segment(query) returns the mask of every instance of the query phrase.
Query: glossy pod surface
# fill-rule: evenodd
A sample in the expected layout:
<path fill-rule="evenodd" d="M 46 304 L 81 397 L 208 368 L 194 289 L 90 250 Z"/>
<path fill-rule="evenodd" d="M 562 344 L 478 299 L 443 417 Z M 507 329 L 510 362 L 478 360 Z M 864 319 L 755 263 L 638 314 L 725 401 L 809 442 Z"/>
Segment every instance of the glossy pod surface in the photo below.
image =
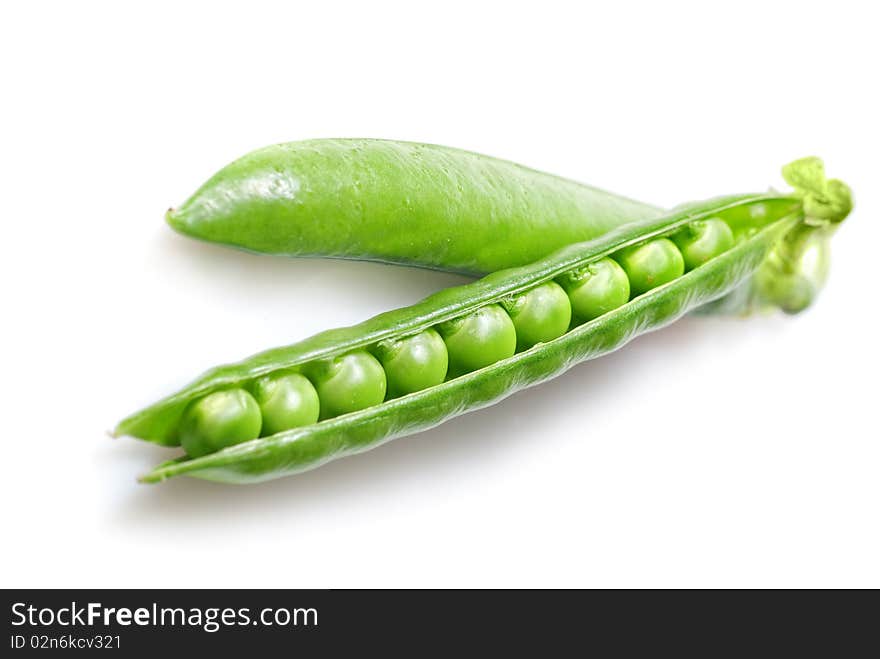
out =
<path fill-rule="evenodd" d="M 264 352 L 239 363 L 212 370 L 188 387 L 123 421 L 115 431 L 163 444 L 183 443 L 190 455 L 161 465 L 142 478 L 148 483 L 183 474 L 231 482 L 249 482 L 301 471 L 438 423 L 450 417 L 483 406 L 553 376 L 577 363 L 612 351 L 640 334 L 663 326 L 689 310 L 724 295 L 753 274 L 771 254 L 789 243 L 804 244 L 811 231 L 827 232 L 849 212 L 848 190 L 837 211 L 822 219 L 804 213 L 817 192 L 798 190 L 792 194 L 740 195 L 689 205 L 670 215 L 626 227 L 597 240 L 569 246 L 529 266 L 496 273 L 471 284 L 443 291 L 413 306 L 382 314 L 357 326 L 325 332 L 295 345 Z M 267 378 L 287 378 L 299 372 L 317 390 L 322 420 L 257 439 L 262 409 L 247 391 L 258 391 Z M 638 286 L 627 301 L 591 320 L 576 317 L 570 329 L 558 336 L 561 316 L 567 318 L 583 275 L 612 260 L 622 263 L 630 283 Z M 734 243 L 716 247 L 685 275 L 682 255 L 669 237 L 686 235 L 688 227 L 696 227 L 681 244 L 684 251 L 704 237 L 703 227 L 710 218 L 728 225 Z M 387 398 L 387 371 L 398 380 L 397 358 L 427 374 L 408 394 L 403 387 Z M 443 382 L 437 384 L 445 356 L 449 367 Z M 270 407 L 274 416 L 283 417 L 284 403 Z M 407 351 L 415 355 L 426 349 L 428 353 L 408 363 Z M 302 398 L 290 398 L 298 411 Z M 611 289 L 618 288 L 615 277 L 609 278 Z M 568 295 L 556 282 L 568 286 Z"/>
<path fill-rule="evenodd" d="M 336 410 L 340 415 L 319 422 L 225 448 L 209 455 L 192 456 L 161 465 L 143 479 L 153 482 L 181 473 L 230 482 L 261 480 L 308 469 L 339 456 L 362 451 L 389 439 L 435 425 L 454 415 L 483 406 L 557 374 L 579 362 L 612 351 L 639 334 L 665 325 L 695 306 L 721 296 L 750 275 L 784 236 L 803 222 L 802 203 L 795 195 L 748 195 L 715 200 L 617 232 L 596 241 L 570 246 L 528 267 L 497 273 L 469 285 L 443 291 L 412 307 L 383 314 L 358 326 L 326 332 L 292 346 L 262 353 L 240 363 L 213 370 L 187 388 L 120 423 L 117 434 L 129 434 L 160 443 L 174 444 L 180 441 L 181 421 L 190 407 L 220 391 L 248 387 L 250 382 L 279 371 L 317 372 L 317 381 L 332 380 L 347 358 L 357 354 L 381 371 L 381 366 L 367 352 L 384 341 L 437 328 L 453 328 L 453 335 L 489 309 L 492 328 L 496 315 L 506 313 L 499 304 L 608 257 L 626 253 L 637 245 L 653 244 L 691 224 L 711 216 L 735 216 L 738 208 L 760 204 L 765 209 L 761 220 L 742 232 L 735 246 L 691 271 L 655 288 L 549 342 L 541 343 L 514 356 L 506 330 L 501 332 L 500 350 L 489 364 L 473 363 L 441 384 L 383 402 L 374 390 L 355 406 Z M 386 378 L 380 378 L 383 396 Z"/>
<path fill-rule="evenodd" d="M 221 169 L 178 208 L 167 211 L 167 223 L 183 234 L 260 253 L 372 260 L 477 274 L 528 264 L 565 245 L 595 239 L 616 228 L 664 213 L 657 207 L 496 158 L 443 146 L 374 139 L 321 139 L 275 145 L 254 151 Z M 777 251 L 759 281 L 747 280 L 726 299 L 699 310 L 703 313 L 742 314 L 776 306 L 793 313 L 809 306 L 821 289 L 825 277 L 815 268 L 806 248 L 790 247 Z M 834 206 L 850 192 L 839 180 L 825 180 L 820 159 L 809 157 L 790 170 L 809 185 L 821 179 L 821 188 L 811 190 L 810 212 L 817 216 L 842 210 Z M 692 269 L 729 237 L 721 225 L 707 217 L 703 227 L 688 227 L 690 246 L 683 255 L 686 269 Z M 828 260 L 829 242 L 813 241 L 825 264 Z M 741 212 L 764 212 L 758 207 Z M 669 235 L 674 242 L 684 237 Z"/>
<path fill-rule="evenodd" d="M 661 211 L 653 206 L 503 160 L 443 146 L 371 139 L 323 139 L 275 145 L 255 151 L 221 169 L 182 205 L 167 212 L 168 224 L 185 235 L 261 253 L 363 259 L 425 266 L 477 274 L 528 264 L 567 244 L 594 239 L 623 224 L 659 215 Z"/>

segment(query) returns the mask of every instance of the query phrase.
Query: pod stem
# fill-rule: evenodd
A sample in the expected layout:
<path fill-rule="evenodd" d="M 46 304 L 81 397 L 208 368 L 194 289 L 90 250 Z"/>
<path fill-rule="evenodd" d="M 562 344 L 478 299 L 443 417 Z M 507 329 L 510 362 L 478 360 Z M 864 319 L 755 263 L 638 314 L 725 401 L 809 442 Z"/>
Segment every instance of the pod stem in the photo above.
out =
<path fill-rule="evenodd" d="M 837 227 L 848 215 L 854 206 L 850 187 L 838 179 L 827 179 L 822 159 L 812 156 L 796 160 L 782 167 L 782 175 L 786 182 L 794 188 L 794 195 L 801 198 L 804 217 L 802 222 L 782 238 L 770 253 L 752 278 L 731 294 L 706 306 L 699 313 L 723 313 L 745 315 L 756 311 L 779 309 L 787 313 L 798 313 L 811 306 L 823 288 L 829 271 L 830 257 L 830 239 Z"/>
<path fill-rule="evenodd" d="M 795 194 L 802 197 L 807 224 L 814 225 L 836 224 L 844 220 L 853 208 L 851 188 L 839 179 L 827 179 L 823 162 L 819 157 L 811 156 L 792 161 L 781 169 L 784 180 L 795 189 Z"/>

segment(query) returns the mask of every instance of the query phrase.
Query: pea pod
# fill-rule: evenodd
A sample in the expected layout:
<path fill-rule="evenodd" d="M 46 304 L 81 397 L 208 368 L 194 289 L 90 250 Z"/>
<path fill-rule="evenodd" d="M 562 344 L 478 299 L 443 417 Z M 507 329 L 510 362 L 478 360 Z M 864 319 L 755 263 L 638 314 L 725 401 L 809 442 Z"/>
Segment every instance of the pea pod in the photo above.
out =
<path fill-rule="evenodd" d="M 294 345 L 261 353 L 241 362 L 211 370 L 189 386 L 121 422 L 115 432 L 171 446 L 179 443 L 182 417 L 196 403 L 219 391 L 248 389 L 255 382 L 274 373 L 312 372 L 313 366 L 351 354 L 367 354 L 382 345 L 437 328 L 464 325 L 459 321 L 490 307 L 500 309 L 508 301 L 552 281 L 565 280 L 567 275 L 636 247 L 676 235 L 691 224 L 718 217 L 730 227 L 735 244 L 684 274 L 642 293 L 591 320 L 575 325 L 561 336 L 514 354 L 512 346 L 495 361 L 470 372 L 448 374 L 446 381 L 297 428 L 236 444 L 206 455 L 186 457 L 164 463 L 141 478 L 145 482 L 156 482 L 180 474 L 227 482 L 259 481 L 308 470 L 335 458 L 364 451 L 386 441 L 437 425 L 456 415 L 491 404 L 519 390 L 549 379 L 578 363 L 611 352 L 642 333 L 662 327 L 692 309 L 724 295 L 750 277 L 785 238 L 817 222 L 828 230 L 832 223 L 842 220 L 849 208 L 831 218 L 816 219 L 804 212 L 811 193 L 801 190 L 791 194 L 738 195 L 687 206 L 674 213 L 622 228 L 593 241 L 571 245 L 526 267 L 497 272 L 471 284 L 442 291 L 413 306 L 380 315 L 357 326 L 325 332 Z"/>
<path fill-rule="evenodd" d="M 526 265 L 568 244 L 594 239 L 624 223 L 660 215 L 662 211 L 653 206 L 503 160 L 443 146 L 371 139 L 322 139 L 274 145 L 250 153 L 220 170 L 179 207 L 168 211 L 166 219 L 175 230 L 195 238 L 273 255 L 340 257 L 425 266 L 474 274 L 490 273 L 505 268 Z"/>
<path fill-rule="evenodd" d="M 374 139 L 321 139 L 275 145 L 251 152 L 220 170 L 180 206 L 166 213 L 168 223 L 179 232 L 201 240 L 220 243 L 259 253 L 361 259 L 478 274 L 526 265 L 568 244 L 595 239 L 621 226 L 663 214 L 659 208 L 580 183 L 484 155 L 443 146 Z M 824 273 L 813 267 L 816 251 L 826 265 L 830 248 L 823 233 L 795 245 L 784 246 L 770 258 L 760 277 L 746 282 L 728 298 L 700 310 L 704 313 L 744 313 L 775 306 L 794 313 L 810 304 L 824 283 Z M 837 210 L 832 203 L 839 182 L 825 180 L 820 160 L 807 158 L 799 168 L 786 170 L 812 187 L 811 212 L 817 217 Z M 685 257 L 688 267 L 705 255 L 705 242 Z M 705 228 L 690 229 L 705 234 Z"/>

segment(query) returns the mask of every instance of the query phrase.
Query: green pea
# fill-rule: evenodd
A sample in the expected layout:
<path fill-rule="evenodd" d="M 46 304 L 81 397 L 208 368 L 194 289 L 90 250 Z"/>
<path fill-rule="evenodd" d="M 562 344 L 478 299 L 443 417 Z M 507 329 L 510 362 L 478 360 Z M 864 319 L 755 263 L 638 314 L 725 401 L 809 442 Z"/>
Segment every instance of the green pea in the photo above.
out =
<path fill-rule="evenodd" d="M 386 393 L 386 376 L 381 364 L 369 352 L 359 350 L 341 356 L 320 361 L 313 365 L 313 380 L 320 402 L 320 418 L 325 419 L 356 411 L 382 403 Z"/>
<path fill-rule="evenodd" d="M 293 428 L 312 424 L 318 420 L 320 407 L 318 395 L 312 383 L 302 375 L 295 372 L 279 375 L 270 375 L 257 380 L 253 387 L 253 394 L 260 408 L 263 420 L 262 435 L 269 436 Z"/>
<path fill-rule="evenodd" d="M 517 342 L 517 351 L 527 350 L 537 344 L 551 341 L 561 336 L 568 330 L 571 319 L 571 306 L 564 290 L 556 282 L 550 281 L 539 285 L 504 302 L 503 306 L 512 320 L 515 329 Z"/>
<path fill-rule="evenodd" d="M 446 376 L 448 367 L 448 355 L 446 345 L 436 330 L 430 328 L 417 334 L 398 339 L 389 339 L 378 344 L 376 348 L 376 354 L 385 371 L 389 397 L 397 397 L 425 389 L 443 382 Z"/>
<path fill-rule="evenodd" d="M 489 304 L 467 315 L 441 323 L 437 327 L 447 347 L 449 362 L 449 376 L 453 377 L 479 369 L 514 355 L 516 350 L 516 332 L 512 321 L 502 307 L 496 304 Z"/>
<path fill-rule="evenodd" d="M 614 257 L 623 268 L 626 273 L 630 283 L 631 297 L 636 297 L 654 288 L 674 280 L 684 274 L 684 262 L 681 254 L 673 242 L 664 238 L 660 238 L 624 249 L 617 253 Z"/>
<path fill-rule="evenodd" d="M 578 324 L 589 321 L 617 308 L 628 302 L 630 294 L 630 283 L 625 271 L 615 260 L 605 257 L 577 270 L 566 273 L 560 278 L 560 282 L 567 293 L 571 304 L 573 317 Z"/>
<path fill-rule="evenodd" d="M 180 425 L 180 441 L 187 454 L 192 457 L 197 457 L 217 451 L 225 447 L 237 444 L 257 438 L 260 434 L 262 421 L 259 406 L 253 397 L 243 389 L 230 389 L 209 394 L 191 403 L 184 412 Z"/>
<path fill-rule="evenodd" d="M 672 238 L 682 255 L 687 272 L 692 270 L 729 249 L 734 245 L 734 236 L 729 226 L 721 218 L 709 218 L 705 220 L 695 221 L 679 232 L 673 235 Z"/>

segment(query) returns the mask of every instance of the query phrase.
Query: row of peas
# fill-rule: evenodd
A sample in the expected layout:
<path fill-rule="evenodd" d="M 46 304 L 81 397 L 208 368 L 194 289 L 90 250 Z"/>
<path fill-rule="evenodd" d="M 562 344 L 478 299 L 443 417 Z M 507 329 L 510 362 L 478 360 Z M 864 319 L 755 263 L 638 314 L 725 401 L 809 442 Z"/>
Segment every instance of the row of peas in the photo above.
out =
<path fill-rule="evenodd" d="M 694 222 L 668 239 L 658 238 L 620 251 L 611 258 L 606 257 L 501 302 L 491 304 L 411 336 L 388 339 L 368 349 L 362 349 L 305 365 L 300 372 L 274 373 L 253 381 L 249 387 L 215 391 L 188 405 L 179 425 L 180 442 L 189 456 L 198 457 L 229 446 L 377 405 L 386 400 L 419 391 L 510 357 L 537 344 L 559 338 L 571 328 L 598 317 L 708 261 L 733 246 L 734 238 L 729 226 L 718 217 Z"/>

